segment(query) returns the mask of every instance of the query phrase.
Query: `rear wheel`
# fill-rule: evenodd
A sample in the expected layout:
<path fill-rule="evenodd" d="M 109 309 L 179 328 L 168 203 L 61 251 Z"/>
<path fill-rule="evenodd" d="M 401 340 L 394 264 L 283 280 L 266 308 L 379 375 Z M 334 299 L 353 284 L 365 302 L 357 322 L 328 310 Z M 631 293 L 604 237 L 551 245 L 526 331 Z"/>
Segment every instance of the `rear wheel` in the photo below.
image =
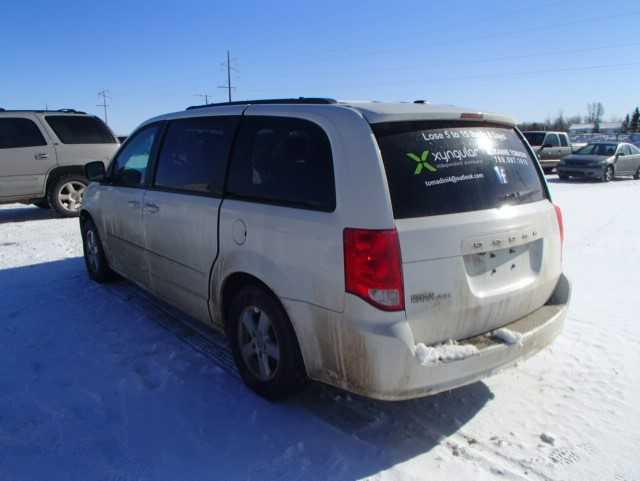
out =
<path fill-rule="evenodd" d="M 113 278 L 113 272 L 108 265 L 97 229 L 92 219 L 88 218 L 81 225 L 81 230 L 83 242 L 84 259 L 89 276 L 91 279 L 99 283 L 105 282 Z"/>
<path fill-rule="evenodd" d="M 635 173 L 633 178 L 636 180 L 639 180 L 640 178 L 640 167 L 638 167 L 637 171 Z"/>
<path fill-rule="evenodd" d="M 55 211 L 62 217 L 71 217 L 78 216 L 82 205 L 83 196 L 89 181 L 84 176 L 78 175 L 64 175 L 55 181 L 50 188 L 48 194 L 48 202 Z"/>
<path fill-rule="evenodd" d="M 302 358 L 295 333 L 283 308 L 273 296 L 261 287 L 250 285 L 241 289 L 232 300 L 226 325 L 227 334 L 238 369 L 245 383 L 258 394 L 269 399 L 282 399 L 301 390 L 306 382 L 306 375 Z"/>
<path fill-rule="evenodd" d="M 604 169 L 602 179 L 603 182 L 609 182 L 613 180 L 614 178 L 614 171 L 613 167 L 609 165 Z"/>

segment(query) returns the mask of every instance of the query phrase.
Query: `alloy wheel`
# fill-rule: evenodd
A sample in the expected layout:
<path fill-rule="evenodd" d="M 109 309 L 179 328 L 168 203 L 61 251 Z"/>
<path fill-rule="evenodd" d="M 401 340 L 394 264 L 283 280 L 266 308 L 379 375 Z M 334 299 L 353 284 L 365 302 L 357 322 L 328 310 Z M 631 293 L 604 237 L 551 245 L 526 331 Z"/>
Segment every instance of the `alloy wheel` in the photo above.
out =
<path fill-rule="evenodd" d="M 280 361 L 280 348 L 276 334 L 269 316 L 260 308 L 253 306 L 248 306 L 241 312 L 238 327 L 238 336 L 241 355 L 246 366 L 255 377 L 261 381 L 268 381 L 274 378 L 279 367 Z"/>
<path fill-rule="evenodd" d="M 70 212 L 77 212 L 81 207 L 84 193 L 86 189 L 86 185 L 81 182 L 73 180 L 62 185 L 58 193 L 58 200 L 60 205 L 66 210 Z"/>
<path fill-rule="evenodd" d="M 87 259 L 91 268 L 95 272 L 97 272 L 99 268 L 99 251 L 97 237 L 93 229 L 88 229 L 85 235 L 85 243 L 86 253 Z"/>

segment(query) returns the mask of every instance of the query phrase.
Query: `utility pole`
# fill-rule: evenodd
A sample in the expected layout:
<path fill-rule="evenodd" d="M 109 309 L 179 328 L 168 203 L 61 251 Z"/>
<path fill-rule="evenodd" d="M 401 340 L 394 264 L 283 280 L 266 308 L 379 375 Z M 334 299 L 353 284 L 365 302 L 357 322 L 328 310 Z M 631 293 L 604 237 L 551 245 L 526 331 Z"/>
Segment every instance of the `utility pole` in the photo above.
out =
<path fill-rule="evenodd" d="M 227 84 L 217 88 L 222 88 L 227 89 L 228 93 L 228 101 L 231 102 L 232 98 L 231 91 L 236 88 L 231 84 L 231 70 L 237 71 L 232 65 L 231 61 L 230 52 L 231 51 L 227 50 L 227 58 L 226 62 L 223 62 L 221 66 L 226 67 L 227 75 Z"/>
<path fill-rule="evenodd" d="M 205 93 L 201 94 L 195 94 L 195 96 L 203 98 L 205 104 L 209 104 L 209 99 L 210 95 Z"/>
<path fill-rule="evenodd" d="M 107 103 L 107 99 L 110 98 L 109 93 L 109 91 L 105 89 L 102 90 L 97 93 L 98 97 L 102 97 L 102 102 L 101 104 L 97 104 L 97 106 L 102 107 L 103 107 L 104 111 L 104 118 L 105 124 L 108 124 L 107 109 L 108 105 Z"/>

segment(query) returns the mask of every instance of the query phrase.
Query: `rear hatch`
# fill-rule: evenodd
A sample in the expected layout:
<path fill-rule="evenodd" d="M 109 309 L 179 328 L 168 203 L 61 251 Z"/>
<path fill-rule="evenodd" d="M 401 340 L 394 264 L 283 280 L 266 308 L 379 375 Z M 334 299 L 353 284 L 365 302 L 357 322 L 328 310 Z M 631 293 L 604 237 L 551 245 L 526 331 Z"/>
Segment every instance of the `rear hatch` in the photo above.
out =
<path fill-rule="evenodd" d="M 521 135 L 511 126 L 473 121 L 422 121 L 418 122 L 392 122 L 372 125 L 381 153 L 386 172 L 402 256 L 406 314 L 417 342 L 433 343 L 464 339 L 503 326 L 536 310 L 548 300 L 561 273 L 561 239 L 557 216 L 541 174 Z"/>

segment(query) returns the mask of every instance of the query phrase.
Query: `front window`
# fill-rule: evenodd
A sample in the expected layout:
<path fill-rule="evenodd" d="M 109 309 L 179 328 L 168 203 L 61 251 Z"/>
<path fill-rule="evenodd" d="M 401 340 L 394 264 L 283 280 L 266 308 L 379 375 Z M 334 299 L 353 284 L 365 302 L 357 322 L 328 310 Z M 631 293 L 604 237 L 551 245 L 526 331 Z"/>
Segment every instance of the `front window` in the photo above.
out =
<path fill-rule="evenodd" d="M 509 204 L 521 204 L 539 201 L 546 197 L 546 191 L 542 183 L 537 164 L 515 129 L 503 126 L 478 123 L 445 122 L 408 122 L 377 124 L 372 126 L 380 148 L 387 176 L 395 218 L 402 219 L 463 212 L 494 208 Z"/>
<path fill-rule="evenodd" d="M 159 125 L 151 125 L 143 129 L 134 135 L 119 152 L 114 161 L 111 177 L 112 184 L 128 187 L 138 187 L 143 185 L 146 181 L 148 172 L 149 163 L 156 137 L 159 131 Z"/>

